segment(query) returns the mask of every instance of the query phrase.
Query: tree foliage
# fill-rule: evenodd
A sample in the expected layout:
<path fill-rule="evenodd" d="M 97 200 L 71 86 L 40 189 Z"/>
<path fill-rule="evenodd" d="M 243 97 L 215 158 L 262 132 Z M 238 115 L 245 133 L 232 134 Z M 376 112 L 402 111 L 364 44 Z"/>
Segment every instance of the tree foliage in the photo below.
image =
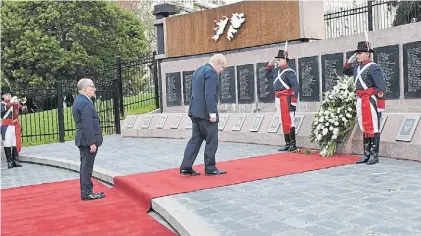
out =
<path fill-rule="evenodd" d="M 391 1 L 394 3 L 393 5 L 397 6 L 396 15 L 393 24 L 393 26 L 403 25 L 406 24 L 421 21 L 421 2 L 419 1 Z"/>
<path fill-rule="evenodd" d="M 32 1 L 24 2 L 8 1 L 3 3 L 1 8 L 2 18 L 1 51 L 1 73 L 11 84 L 16 90 L 25 85 L 33 86 L 38 85 L 51 87 L 56 80 L 75 80 L 76 63 L 80 63 L 83 68 L 105 67 L 113 64 L 117 56 L 121 56 L 122 61 L 135 59 L 150 53 L 150 47 L 145 38 L 143 25 L 133 13 L 121 9 L 112 4 L 101 1 Z"/>

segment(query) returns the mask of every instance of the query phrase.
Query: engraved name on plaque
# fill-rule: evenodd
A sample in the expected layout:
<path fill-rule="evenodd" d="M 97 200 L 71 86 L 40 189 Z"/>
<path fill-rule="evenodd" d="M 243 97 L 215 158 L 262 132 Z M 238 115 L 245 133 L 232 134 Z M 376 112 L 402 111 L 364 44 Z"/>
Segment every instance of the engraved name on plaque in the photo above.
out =
<path fill-rule="evenodd" d="M 237 83 L 238 99 L 238 103 L 241 104 L 245 104 L 254 102 L 254 65 L 252 64 L 246 64 L 248 65 L 243 65 L 237 66 Z"/>
<path fill-rule="evenodd" d="M 192 86 L 192 76 L 194 71 L 184 71 L 183 74 L 183 91 L 184 105 L 186 106 L 190 104 L 191 100 Z"/>
<path fill-rule="evenodd" d="M 399 72 L 399 49 L 398 45 L 392 45 L 390 46 L 380 47 L 374 49 L 374 61 L 380 66 L 382 73 L 383 77 L 385 78 L 386 84 L 385 99 L 398 99 L 400 95 Z"/>
<path fill-rule="evenodd" d="M 168 107 L 177 106 L 181 106 L 181 77 L 180 72 L 175 72 L 177 73 L 167 73 L 166 76 L 166 97 L 167 105 Z"/>
<path fill-rule="evenodd" d="M 299 95 L 301 101 L 320 101 L 320 97 L 319 93 L 320 89 L 319 82 L 319 75 L 318 56 L 314 56 L 312 57 L 298 58 L 299 68 L 299 80 L 300 91 Z"/>
<path fill-rule="evenodd" d="M 343 58 L 343 53 L 337 53 L 333 54 L 329 54 L 323 55 L 321 56 L 322 70 L 322 92 L 325 92 L 330 90 L 336 85 L 340 75 L 341 76 L 342 76 L 343 66 L 344 65 Z"/>
<path fill-rule="evenodd" d="M 226 68 L 225 69 L 220 75 L 219 95 L 219 99 L 221 104 L 234 103 L 236 103 L 236 99 L 235 78 L 235 66 L 231 66 Z"/>
<path fill-rule="evenodd" d="M 416 41 L 418 42 L 414 42 L 403 44 L 403 54 L 404 76 L 404 98 L 421 98 L 421 41 Z"/>
<path fill-rule="evenodd" d="M 267 67 L 268 63 L 258 63 L 257 66 L 257 83 L 258 101 L 264 103 L 271 103 L 275 101 L 273 82 L 273 74 L 269 72 L 266 69 L 266 65 Z"/>

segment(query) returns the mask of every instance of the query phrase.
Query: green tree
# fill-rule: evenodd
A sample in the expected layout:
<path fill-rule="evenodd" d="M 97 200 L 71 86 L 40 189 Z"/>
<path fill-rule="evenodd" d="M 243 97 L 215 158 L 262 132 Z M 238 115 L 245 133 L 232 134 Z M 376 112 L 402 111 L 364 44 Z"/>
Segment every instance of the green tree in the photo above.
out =
<path fill-rule="evenodd" d="M 393 24 L 393 26 L 403 25 L 406 24 L 421 21 L 421 2 L 419 1 L 392 1 L 390 5 L 397 6 L 396 15 Z"/>
<path fill-rule="evenodd" d="M 150 54 L 150 47 L 144 36 L 142 24 L 133 13 L 121 9 L 112 4 L 101 1 L 34 1 L 28 2 L 4 1 L 1 8 L 2 20 L 1 25 L 2 29 L 1 40 L 1 73 L 11 84 L 14 89 L 18 89 L 23 85 L 33 86 L 38 85 L 51 87 L 57 79 L 75 80 L 75 64 L 80 63 L 83 68 L 97 68 L 108 67 L 114 63 L 117 56 L 121 56 L 122 61 L 135 59 Z"/>

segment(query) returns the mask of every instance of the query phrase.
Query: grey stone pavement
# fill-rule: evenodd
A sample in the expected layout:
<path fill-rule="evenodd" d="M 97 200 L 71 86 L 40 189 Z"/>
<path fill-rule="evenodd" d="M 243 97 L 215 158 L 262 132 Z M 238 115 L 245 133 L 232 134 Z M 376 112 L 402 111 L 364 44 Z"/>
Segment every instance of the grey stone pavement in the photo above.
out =
<path fill-rule="evenodd" d="M 360 165 L 351 165 L 279 177 L 219 188 L 165 197 L 175 199 L 194 212 L 223 236 L 241 235 L 264 236 L 328 236 L 332 235 L 355 236 L 384 236 L 389 235 L 412 236 L 421 235 L 421 163 L 386 159 L 381 159 L 380 163 L 374 166 Z M 100 148 L 95 165 L 121 173 L 128 174 L 160 170 L 179 166 L 187 140 L 159 139 L 122 139 L 117 135 L 105 137 L 104 146 Z M 24 168 L 11 170 L 16 172 L 12 174 L 2 170 L 2 189 L 4 178 L 14 179 L 19 177 L 20 181 L 12 180 L 15 185 L 30 184 L 29 179 L 38 178 L 39 182 L 44 181 L 54 181 L 58 178 L 77 178 L 77 173 L 69 172 L 60 174 L 63 170 L 47 167 L 26 164 Z M 277 152 L 275 147 L 244 144 L 220 143 L 217 160 L 220 161 Z M 55 157 L 79 161 L 78 152 L 72 141 L 67 143 L 44 145 L 34 147 L 24 148 L 22 155 Z M 198 157 L 197 164 L 203 163 L 203 150 Z M 38 175 L 45 175 L 39 179 Z M 52 178 L 48 179 L 49 174 Z"/>

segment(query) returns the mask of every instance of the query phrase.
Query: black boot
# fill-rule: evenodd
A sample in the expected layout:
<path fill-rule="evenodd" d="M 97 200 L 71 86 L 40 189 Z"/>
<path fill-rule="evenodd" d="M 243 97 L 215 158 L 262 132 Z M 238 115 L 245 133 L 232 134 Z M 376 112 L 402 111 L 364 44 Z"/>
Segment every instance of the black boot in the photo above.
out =
<path fill-rule="evenodd" d="M 370 157 L 372 141 L 373 138 L 364 136 L 363 140 L 364 152 L 364 156 L 361 157 L 361 160 L 357 161 L 356 164 L 368 163 L 367 162 Z"/>
<path fill-rule="evenodd" d="M 13 163 L 13 167 L 22 167 L 22 166 L 19 161 L 19 155 L 17 151 L 17 148 L 16 147 L 12 147 L 12 153 Z"/>
<path fill-rule="evenodd" d="M 11 147 L 4 147 L 4 149 L 8 165 L 9 170 L 11 168 L 13 168 L 12 150 Z"/>
<path fill-rule="evenodd" d="M 374 136 L 371 148 L 371 152 L 369 160 L 367 162 L 368 165 L 372 165 L 378 163 L 379 161 L 378 157 L 379 151 L 380 137 L 380 133 L 375 133 Z"/>
<path fill-rule="evenodd" d="M 292 127 L 290 131 L 289 137 L 290 136 L 291 143 L 290 147 L 288 151 L 293 151 L 297 150 L 296 142 L 296 138 L 295 127 Z"/>
<path fill-rule="evenodd" d="M 284 134 L 285 146 L 282 148 L 278 149 L 278 151 L 288 151 L 290 147 L 291 143 L 290 137 L 289 134 Z"/>

